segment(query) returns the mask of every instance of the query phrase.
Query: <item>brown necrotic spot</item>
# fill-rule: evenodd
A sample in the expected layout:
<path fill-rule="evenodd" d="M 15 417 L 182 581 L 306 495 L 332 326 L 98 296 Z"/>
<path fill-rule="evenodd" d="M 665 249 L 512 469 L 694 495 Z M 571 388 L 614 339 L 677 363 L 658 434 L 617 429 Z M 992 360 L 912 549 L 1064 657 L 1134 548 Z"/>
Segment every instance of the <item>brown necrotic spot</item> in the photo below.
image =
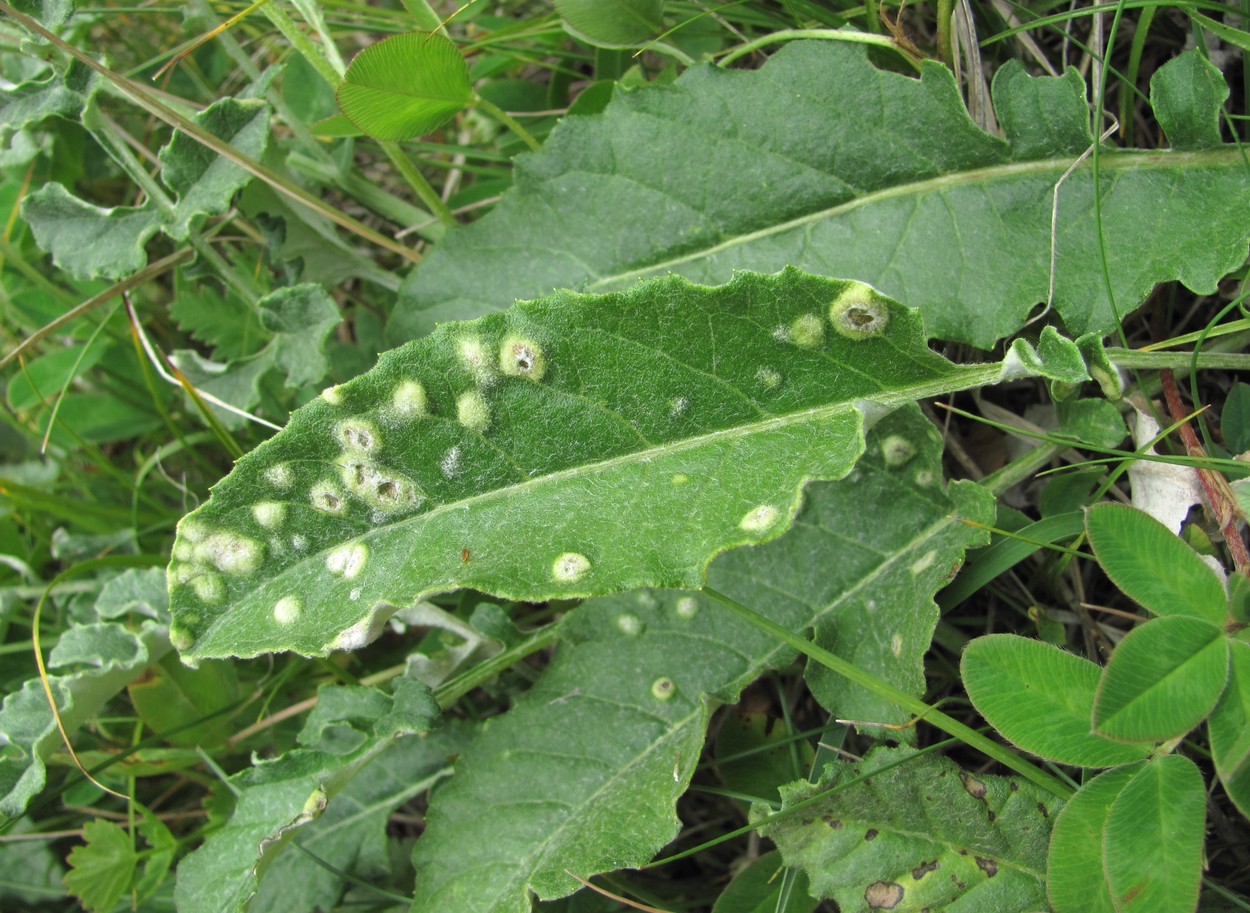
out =
<path fill-rule="evenodd" d="M 888 305 L 882 297 L 866 284 L 856 282 L 850 284 L 831 304 L 829 314 L 832 326 L 842 336 L 855 340 L 862 340 L 883 333 L 888 325 L 890 316 Z"/>
<path fill-rule="evenodd" d="M 923 862 L 911 871 L 913 879 L 919 881 L 926 875 L 940 868 L 940 862 L 936 859 L 928 862 Z"/>
<path fill-rule="evenodd" d="M 878 830 L 874 828 L 869 828 L 865 833 L 864 837 L 865 841 L 871 841 L 875 839 L 879 834 Z"/>
<path fill-rule="evenodd" d="M 976 856 L 974 858 L 978 867 L 985 873 L 987 877 L 994 877 L 998 871 L 998 866 L 995 860 L 989 859 L 984 857 Z"/>
<path fill-rule="evenodd" d="M 893 910 L 902 900 L 905 893 L 904 889 L 901 885 L 891 882 L 878 881 L 869 885 L 865 891 L 865 899 L 870 909 L 877 910 Z"/>

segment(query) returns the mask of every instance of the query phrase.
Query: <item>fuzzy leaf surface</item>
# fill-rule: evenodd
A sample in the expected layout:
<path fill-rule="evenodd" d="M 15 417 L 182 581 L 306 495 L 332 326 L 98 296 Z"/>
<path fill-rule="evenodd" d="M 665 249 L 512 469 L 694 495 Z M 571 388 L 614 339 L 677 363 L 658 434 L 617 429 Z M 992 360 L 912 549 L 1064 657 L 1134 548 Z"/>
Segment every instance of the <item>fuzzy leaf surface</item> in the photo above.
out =
<path fill-rule="evenodd" d="M 785 272 L 772 277 L 741 273 L 720 289 L 701 288 L 675 276 L 643 283 L 626 293 L 595 298 L 563 293 L 467 324 L 442 326 L 434 335 L 384 355 L 376 368 L 295 412 L 285 430 L 243 458 L 206 504 L 182 521 L 170 569 L 174 640 L 186 660 L 292 649 L 309 655 L 362 646 L 393 610 L 428 595 L 466 587 L 512 599 L 535 601 L 656 586 L 698 587 L 710 560 L 726 549 L 773 539 L 789 528 L 806 481 L 844 477 L 863 451 L 863 410 L 886 411 L 941 389 L 986 382 L 1002 372 L 995 364 L 958 367 L 931 352 L 916 314 L 860 285 Z"/>
<path fill-rule="evenodd" d="M 317 705 L 299 736 L 302 746 L 271 760 L 259 761 L 231 778 L 230 785 L 236 801 L 228 822 L 179 865 L 175 896 L 179 913 L 235 913 L 242 910 L 257 892 L 259 880 L 282 855 L 287 843 L 321 820 L 347 784 L 402 737 L 429 730 L 438 712 L 428 689 L 410 679 L 398 679 L 393 696 L 362 686 L 323 686 Z M 319 844 L 331 860 L 353 865 L 362 850 L 361 833 L 340 833 L 344 823 L 342 812 L 361 813 L 359 804 L 348 799 L 326 825 L 309 831 L 310 848 Z M 333 894 L 340 882 L 323 871 L 303 888 L 313 898 Z M 354 847 L 333 840 L 336 835 L 358 840 Z M 369 782 L 355 784 L 368 793 Z M 377 782 L 384 783 L 388 776 L 382 771 Z"/>
<path fill-rule="evenodd" d="M 162 175 L 177 199 L 160 205 L 150 198 L 140 207 L 99 207 L 80 198 L 58 182 L 49 182 L 28 195 L 21 210 L 40 248 L 50 254 L 56 266 L 78 279 L 120 278 L 141 269 L 147 263 L 146 242 L 159 230 L 176 240 L 185 240 L 195 219 L 226 211 L 235 192 L 251 179 L 245 171 L 177 131 L 161 151 Z M 226 97 L 203 109 L 192 120 L 251 158 L 260 159 L 267 145 L 269 108 L 259 100 Z"/>
<path fill-rule="evenodd" d="M 1201 619 L 1177 616 L 1155 619 L 1130 631 L 1117 647 L 1102 674 L 1094 704 L 1093 723 L 1098 734 L 1128 741 L 1159 741 L 1181 736 L 1199 723 L 1211 711 L 1226 685 L 1229 663 L 1229 643 L 1220 629 Z"/>
<path fill-rule="evenodd" d="M 468 104 L 473 94 L 467 64 L 451 39 L 437 33 L 414 32 L 390 37 L 362 50 L 347 69 L 337 94 L 339 104 L 345 116 L 364 133 L 376 139 L 398 141 L 429 133 L 441 126 Z"/>
<path fill-rule="evenodd" d="M 1029 78 L 1011 61 L 995 75 L 995 105 L 1005 112 L 1006 141 L 983 133 L 968 117 L 949 69 L 927 60 L 919 80 L 873 68 L 862 46 L 835 42 L 794 42 L 754 72 L 692 67 L 673 85 L 619 93 L 601 116 L 565 118 L 538 153 L 517 159 L 513 187 L 490 215 L 450 233 L 405 282 L 389 333 L 396 344 L 426 333 L 439 321 L 470 318 L 561 287 L 601 292 L 626 287 L 639 277 L 674 272 L 708 285 L 726 282 L 734 268 L 771 272 L 791 264 L 812 273 L 859 279 L 921 310 L 933 335 L 985 347 L 1020 328 L 1033 307 L 1047 300 L 1051 260 L 1051 216 L 1055 185 L 1059 184 L 1054 307 L 1071 333 L 1106 332 L 1118 322 L 1104 283 L 1089 161 L 1059 183 L 1064 173 L 1092 142 L 1084 85 L 1074 76 Z M 1152 152 L 1108 149 L 1099 157 L 1102 230 L 1116 304 L 1121 314 L 1136 306 L 1156 283 L 1175 278 L 1197 292 L 1213 293 L 1219 278 L 1246 258 L 1250 187 L 1238 149 L 1220 147 Z M 1194 118 L 1211 118 L 1212 95 Z M 1043 108 L 1047 116 L 1040 122 L 1028 113 Z M 1159 71 L 1166 86 L 1170 62 Z"/>
<path fill-rule="evenodd" d="M 106 621 L 69 627 L 48 656 L 49 680 L 65 730 L 70 733 L 96 715 L 102 707 L 150 664 L 170 651 L 166 625 L 147 618 L 132 630 L 129 626 Z M 7 695 L 0 707 L 0 739 L 8 744 L 6 756 L 0 759 L 0 815 L 17 818 L 46 783 L 46 759 L 65 745 L 50 710 L 48 700 L 39 679 L 31 679 Z M 104 601 L 111 588 L 111 581 L 102 588 L 100 599 Z M 125 586 L 135 578 L 127 574 Z"/>
<path fill-rule="evenodd" d="M 1185 543 L 1162 523 L 1143 511 L 1129 506 L 1103 502 L 1090 508 L 1086 516 L 1087 532 L 1099 564 L 1121 590 L 1154 614 L 1161 616 L 1184 616 L 1203 619 L 1215 625 L 1222 625 L 1227 619 L 1228 603 L 1223 584 L 1213 570 Z"/>
<path fill-rule="evenodd" d="M 1141 767 L 1117 795 L 1107 814 L 1103 843 L 1103 860 L 1111 895 L 1118 911 L 1161 913 L 1196 909 L 1202 866 L 1202 851 L 1205 823 L 1205 795 L 1202 775 L 1196 765 L 1184 756 L 1173 754 L 1154 758 Z"/>
<path fill-rule="evenodd" d="M 530 910 L 529 891 L 549 900 L 579 889 L 565 869 L 583 876 L 644 862 L 676 834 L 675 801 L 684 792 L 701 749 L 711 706 L 736 700 L 742 688 L 767 669 L 791 662 L 792 651 L 695 593 L 647 591 L 589 600 L 567 616 L 553 663 L 511 711 L 495 719 L 459 763 L 456 776 L 432 797 L 427 829 L 416 847 L 417 893 L 414 911 L 450 909 L 515 913 Z M 875 632 L 853 646 L 856 662 L 916 694 L 923 686 L 918 657 L 932 630 L 913 618 L 936 616 L 932 595 L 941 577 L 912 574 L 913 564 L 932 551 L 937 567 L 948 567 L 983 536 L 958 518 L 984 522 L 994 514 L 993 497 L 969 482 L 942 487 L 940 449 L 919 444 L 935 431 L 915 406 L 887 416 L 874 428 L 854 478 L 814 485 L 792 531 L 775 542 L 723 554 L 709 569 L 710 584 L 796 631 L 834 621 L 840 628 Z M 888 466 L 880 443 L 898 436 L 919 442 L 914 460 Z M 845 685 L 837 692 L 829 683 L 824 692 L 849 712 L 871 718 L 867 699 Z M 890 522 L 864 522 L 883 503 L 899 505 Z M 835 637 L 829 647 L 842 650 L 847 643 Z M 879 586 L 892 598 L 876 600 Z M 899 657 L 891 650 L 901 632 Z"/>
<path fill-rule="evenodd" d="M 1230 673 L 1226 689 L 1208 721 L 1213 761 L 1221 782 L 1232 801 L 1243 814 L 1250 818 L 1250 645 L 1242 641 L 1233 641 L 1229 643 Z"/>
<path fill-rule="evenodd" d="M 1055 913 L 1115 913 L 1103 865 L 1104 832 L 1110 807 L 1120 792 L 1142 767 L 1129 765 L 1106 771 L 1083 785 L 1062 808 L 1054 823 L 1049 850 L 1047 874 L 1047 893 Z"/>
<path fill-rule="evenodd" d="M 1055 797 L 1015 778 L 968 774 L 943 757 L 918 755 L 911 749 L 877 748 L 860 763 L 840 763 L 828 766 L 827 777 L 818 784 L 800 783 L 786 793 L 783 811 L 833 786 L 840 789 L 762 828 L 762 833 L 776 842 L 787 864 L 804 869 L 817 896 L 834 899 L 842 910 L 880 909 L 1012 913 L 1037 910 L 1045 905 L 1044 879 L 1051 814 L 1059 804 Z"/>
<path fill-rule="evenodd" d="M 1101 669 L 1096 664 L 1043 642 L 1008 634 L 997 634 L 976 638 L 965 650 L 960 665 L 965 687 L 976 708 L 1001 735 L 1025 750 L 1057 762 L 1076 766 L 1103 767 L 1128 764 L 1147 756 L 1151 746 L 1118 743 L 1093 733 L 1091 719 Z"/>

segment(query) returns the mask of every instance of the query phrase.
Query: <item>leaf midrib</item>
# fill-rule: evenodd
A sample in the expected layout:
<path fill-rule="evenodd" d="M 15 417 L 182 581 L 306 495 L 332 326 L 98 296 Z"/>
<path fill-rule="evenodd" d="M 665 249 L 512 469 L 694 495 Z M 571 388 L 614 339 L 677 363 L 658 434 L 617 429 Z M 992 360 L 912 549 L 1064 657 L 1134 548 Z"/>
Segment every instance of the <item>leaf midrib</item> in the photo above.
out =
<path fill-rule="evenodd" d="M 901 184 L 866 194 L 828 208 L 734 237 L 716 244 L 643 267 L 599 277 L 585 286 L 587 292 L 603 291 L 651 274 L 669 271 L 678 272 L 681 265 L 705 259 L 749 243 L 844 215 L 856 209 L 908 196 L 920 196 L 963 185 L 982 185 L 1026 175 L 1053 173 L 1060 175 L 1072 167 L 1074 157 L 992 165 L 972 170 L 950 173 L 933 178 Z M 1164 150 L 1156 152 L 1103 152 L 1098 168 L 1102 174 L 1135 170 L 1238 164 L 1241 160 L 1238 150 L 1206 150 L 1199 152 L 1179 152 Z M 1073 177 L 1089 172 L 1093 165 L 1084 165 L 1073 171 Z M 845 179 L 832 175 L 845 184 Z"/>

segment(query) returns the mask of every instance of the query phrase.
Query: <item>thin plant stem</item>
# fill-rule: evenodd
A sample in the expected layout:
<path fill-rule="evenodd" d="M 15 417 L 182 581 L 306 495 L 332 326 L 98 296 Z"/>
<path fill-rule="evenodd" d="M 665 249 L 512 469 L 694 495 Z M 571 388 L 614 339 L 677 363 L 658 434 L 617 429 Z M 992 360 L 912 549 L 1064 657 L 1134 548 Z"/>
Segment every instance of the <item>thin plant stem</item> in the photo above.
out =
<path fill-rule="evenodd" d="M 498 120 L 517 136 L 533 151 L 538 151 L 541 147 L 539 142 L 514 118 L 500 108 L 479 95 L 475 94 L 472 104 L 486 112 Z"/>
<path fill-rule="evenodd" d="M 952 24 L 954 9 L 954 0 L 937 0 L 936 11 L 937 37 L 937 48 L 939 59 L 950 67 L 954 59 L 952 36 Z"/>
<path fill-rule="evenodd" d="M 391 141 L 379 141 L 379 146 L 418 197 L 443 225 L 451 227 L 456 224 L 455 218 L 447 204 L 411 160 L 399 144 Z"/>
<path fill-rule="evenodd" d="M 759 629 L 776 637 L 799 652 L 875 695 L 891 702 L 911 714 L 926 721 L 983 753 L 1060 798 L 1067 798 L 1073 793 L 1069 787 L 1003 746 L 933 707 L 787 629 L 731 598 L 705 585 L 700 591 L 713 600 Z"/>

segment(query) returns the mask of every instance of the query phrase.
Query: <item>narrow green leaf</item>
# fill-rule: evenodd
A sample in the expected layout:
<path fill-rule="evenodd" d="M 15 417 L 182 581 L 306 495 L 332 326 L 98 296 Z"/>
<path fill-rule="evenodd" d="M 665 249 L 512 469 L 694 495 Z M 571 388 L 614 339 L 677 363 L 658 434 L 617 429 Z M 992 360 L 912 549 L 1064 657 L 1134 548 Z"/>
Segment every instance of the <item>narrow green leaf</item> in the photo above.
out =
<path fill-rule="evenodd" d="M 1174 913 L 1196 909 L 1202 866 L 1202 849 L 1205 819 L 1205 800 L 1203 780 L 1198 768 L 1187 758 L 1173 754 L 1155 758 L 1145 764 L 1115 798 L 1107 815 L 1103 848 L 1104 865 L 1116 910 L 1137 913 Z"/>
<path fill-rule="evenodd" d="M 550 899 L 579 889 L 566 869 L 582 876 L 644 862 L 677 833 L 675 802 L 684 791 L 703 741 L 710 705 L 736 701 L 741 689 L 769 668 L 790 662 L 794 653 L 696 593 L 649 591 L 586 601 L 562 623 L 563 642 L 539 682 L 507 713 L 495 719 L 459 765 L 454 779 L 433 796 L 426 829 L 413 854 L 419 872 L 415 911 L 451 909 L 516 913 L 530 910 L 529 890 Z M 914 406 L 880 421 L 853 478 L 813 486 L 793 531 L 774 543 L 724 554 L 710 566 L 709 581 L 796 631 L 838 620 L 845 629 L 877 633 L 875 649 L 851 641 L 857 662 L 905 687 L 923 690 L 923 676 L 891 653 L 892 633 L 902 630 L 909 641 L 924 629 L 911 616 L 932 617 L 933 577 L 910 584 L 912 566 L 926 554 L 937 566 L 952 564 L 978 533 L 957 518 L 989 519 L 994 499 L 979 487 L 961 482 L 941 490 L 941 455 L 924 440 L 928 422 Z M 915 457 L 904 465 L 887 466 L 881 443 L 895 436 L 920 442 Z M 839 707 L 875 720 L 857 689 L 827 690 Z M 886 505 L 890 511 L 878 522 L 864 522 Z M 890 595 L 878 601 L 878 587 Z M 774 583 L 787 580 L 784 593 Z"/>
<path fill-rule="evenodd" d="M 1133 741 L 1160 741 L 1182 736 L 1209 714 L 1224 689 L 1228 674 L 1228 642 L 1220 629 L 1203 620 L 1183 616 L 1157 619 L 1132 630 L 1118 645 L 1104 671 L 1094 705 L 1093 722 L 1096 731 L 1111 738 Z"/>
<path fill-rule="evenodd" d="M 1146 757 L 1150 746 L 1119 743 L 1092 732 L 1091 717 L 1101 669 L 1096 664 L 1045 643 L 1004 633 L 975 638 L 964 651 L 960 667 L 966 691 L 976 708 L 999 733 L 1020 748 L 1059 763 L 1076 766 L 1103 767 L 1126 764 Z"/>
<path fill-rule="evenodd" d="M 1054 823 L 1049 848 L 1047 871 L 1047 893 L 1054 913 L 1116 913 L 1103 865 L 1104 834 L 1107 816 L 1114 801 L 1124 787 L 1141 769 L 1141 765 L 1132 765 L 1106 771 L 1083 785 L 1061 809 Z"/>
<path fill-rule="evenodd" d="M 175 898 L 180 913 L 238 913 L 256 892 L 258 880 L 275 861 L 291 839 L 298 839 L 333 806 L 340 791 L 401 737 L 428 730 L 438 712 L 427 688 L 411 679 L 397 679 L 393 696 L 360 686 L 322 686 L 317 707 L 299 735 L 301 746 L 269 761 L 260 761 L 230 778 L 231 791 L 237 796 L 229 822 L 179 864 Z M 336 904 L 341 881 L 329 872 L 304 887 L 313 898 L 330 894 Z M 360 812 L 358 804 L 349 800 L 323 828 L 310 831 L 316 847 L 315 835 L 333 834 L 342 828 L 344 815 Z M 343 861 L 341 846 L 322 845 L 332 860 Z M 366 777 L 355 787 L 368 793 L 370 785 Z M 308 869 L 297 865 L 294 870 L 308 873 Z M 430 771 L 417 769 L 417 777 Z"/>
<path fill-rule="evenodd" d="M 131 839 L 126 830 L 114 823 L 96 819 L 83 827 L 85 843 L 74 848 L 67 858 L 70 868 L 65 877 L 66 887 L 90 913 L 109 913 L 130 887 L 135 871 L 137 859 Z"/>
<path fill-rule="evenodd" d="M 781 890 L 786 883 L 785 874 L 786 868 L 779 852 L 774 850 L 762 855 L 736 874 L 718 898 L 711 913 L 811 913 L 820 902 L 809 894 L 807 878 L 802 872 L 797 872 L 787 902 L 779 908 Z"/>
<path fill-rule="evenodd" d="M 675 272 L 710 286 L 726 282 L 734 268 L 771 272 L 790 264 L 813 273 L 862 280 L 921 310 L 933 335 L 986 347 L 1021 327 L 1031 309 L 1048 298 L 1052 259 L 1051 214 L 1059 185 L 1053 307 L 1074 335 L 1117 326 L 1098 250 L 1106 242 L 1110 284 L 1121 313 L 1138 304 L 1159 282 L 1177 277 L 1193 290 L 1213 294 L 1221 276 L 1243 264 L 1249 233 L 1250 188 L 1240 150 L 1167 151 L 1104 150 L 1099 157 L 1100 186 L 1095 190 L 1088 161 L 1063 177 L 1090 142 L 1078 124 L 1090 119 L 1084 90 L 1071 76 L 1033 92 L 1017 63 L 1002 67 L 994 84 L 995 108 L 1047 106 L 1044 122 L 1008 116 L 1006 142 L 981 132 L 968 117 L 949 69 L 926 61 L 920 80 L 873 68 L 862 46 L 839 42 L 793 42 L 753 72 L 690 67 L 674 85 L 618 94 L 602 116 L 567 119 L 554 130 L 539 153 L 518 160 L 512 189 L 486 218 L 449 233 L 406 281 L 388 333 L 396 344 L 424 335 L 439 321 L 469 318 L 562 288 L 612 292 L 646 276 Z M 1094 190 L 1104 199 L 1099 222 L 1094 219 Z"/>
<path fill-rule="evenodd" d="M 1221 626 L 1227 619 L 1227 597 L 1219 577 L 1194 551 L 1161 523 L 1144 512 L 1128 506 L 1104 502 L 1091 507 L 1087 513 L 1086 524 L 1089 539 L 1099 563 L 1117 587 L 1154 614 L 1161 616 L 1183 616 L 1203 619 Z"/>
<path fill-rule="evenodd" d="M 1155 72 L 1150 81 L 1151 106 L 1173 149 L 1208 149 L 1220 146 L 1220 109 L 1229 96 L 1229 89 L 1223 74 L 1196 49 L 1191 49 L 1166 63 Z"/>
<path fill-rule="evenodd" d="M 1208 726 L 1213 759 L 1218 776 L 1230 798 L 1244 816 L 1250 819 L 1250 644 L 1233 640 L 1230 644 L 1230 675 L 1225 691 L 1209 719 Z"/>
<path fill-rule="evenodd" d="M 722 550 L 775 538 L 789 527 L 807 480 L 841 478 L 863 452 L 862 411 L 883 412 L 935 391 L 1002 376 L 997 365 L 957 367 L 929 351 L 917 315 L 862 286 L 785 272 L 773 278 L 743 273 L 721 289 L 700 288 L 677 277 L 650 281 L 625 294 L 592 298 L 567 292 L 468 324 L 443 326 L 434 336 L 384 355 L 374 370 L 295 412 L 285 430 L 243 458 L 207 504 L 183 520 L 170 569 L 175 639 L 185 660 L 288 650 L 317 653 L 363 646 L 393 609 L 434 593 L 467 587 L 509 598 L 536 601 L 653 586 L 698 587 L 708 562 Z"/>
<path fill-rule="evenodd" d="M 436 130 L 469 104 L 473 94 L 467 66 L 459 50 L 451 40 L 438 33 L 413 32 L 389 37 L 362 51 L 353 59 L 338 90 L 338 101 L 343 114 L 365 134 L 379 140 L 399 141 L 426 134 Z"/>
<path fill-rule="evenodd" d="M 891 909 L 899 910 L 950 909 L 1004 913 L 1035 911 L 1045 903 L 1044 879 L 1049 817 L 1059 801 L 1031 784 L 1011 778 L 968 774 L 946 758 L 916 754 L 910 749 L 877 748 L 860 763 L 833 763 L 819 785 L 802 782 L 787 790 L 782 811 L 830 787 L 841 787 L 816 802 L 761 828 L 761 833 L 776 842 L 787 864 L 804 869 L 817 896 L 834 899 L 842 910 Z"/>
<path fill-rule="evenodd" d="M 595 46 L 608 47 L 628 47 L 637 46 L 655 38 L 665 30 L 662 16 L 663 0 L 555 0 L 555 7 L 571 34 Z"/>

